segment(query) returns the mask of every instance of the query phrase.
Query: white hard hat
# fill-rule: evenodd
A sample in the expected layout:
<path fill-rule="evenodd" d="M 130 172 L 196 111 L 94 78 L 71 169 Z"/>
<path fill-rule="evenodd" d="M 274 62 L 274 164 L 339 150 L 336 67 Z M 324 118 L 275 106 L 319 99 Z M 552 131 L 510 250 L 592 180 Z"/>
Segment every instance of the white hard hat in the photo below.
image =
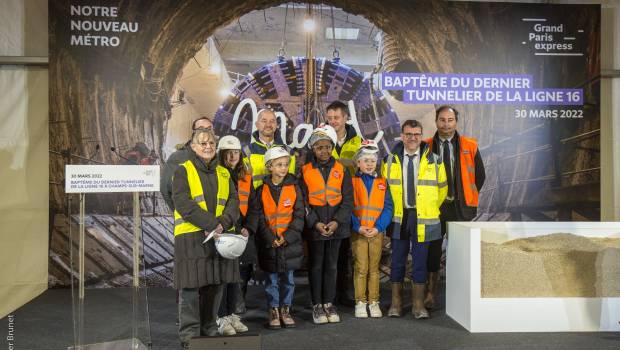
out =
<path fill-rule="evenodd" d="M 266 152 L 264 156 L 264 161 L 265 167 L 270 161 L 283 157 L 290 157 L 290 154 L 285 148 L 278 146 L 275 147 L 269 148 Z"/>
<path fill-rule="evenodd" d="M 222 137 L 219 141 L 218 146 L 218 151 L 221 150 L 241 150 L 241 145 L 240 140 L 236 137 L 231 135 L 227 135 Z"/>
<path fill-rule="evenodd" d="M 376 158 L 378 158 L 379 147 L 378 146 L 374 140 L 363 140 L 361 143 L 360 147 L 354 156 L 354 160 L 356 161 L 364 157 L 365 156 L 372 156 Z"/>
<path fill-rule="evenodd" d="M 216 248 L 219 254 L 223 257 L 227 259 L 235 259 L 242 255 L 246 247 L 249 238 L 241 235 L 233 234 L 221 234 L 218 239 L 215 243 Z"/>
<path fill-rule="evenodd" d="M 322 124 L 313 130 L 313 131 L 308 143 L 311 148 L 318 140 L 327 139 L 331 141 L 335 146 L 337 143 L 337 134 L 335 130 L 332 126 L 326 124 Z"/>

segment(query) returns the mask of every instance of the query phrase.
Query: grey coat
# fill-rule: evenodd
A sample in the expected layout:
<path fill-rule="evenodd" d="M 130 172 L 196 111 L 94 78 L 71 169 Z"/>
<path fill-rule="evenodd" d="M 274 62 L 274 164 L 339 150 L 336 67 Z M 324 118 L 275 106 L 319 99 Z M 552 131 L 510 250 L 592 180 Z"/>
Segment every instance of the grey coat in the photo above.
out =
<path fill-rule="evenodd" d="M 172 211 L 174 208 L 172 197 L 172 188 L 173 176 L 180 164 L 188 160 L 190 155 L 192 152 L 189 145 L 189 141 L 180 147 L 177 147 L 177 150 L 169 156 L 162 168 L 160 180 L 160 191 L 165 202 Z"/>
<path fill-rule="evenodd" d="M 215 218 L 216 196 L 218 187 L 215 169 L 218 164 L 216 158 L 207 164 L 196 156 L 194 152 L 190 151 L 189 159 L 193 162 L 197 169 L 202 184 L 208 211 L 203 210 L 190 196 L 190 191 L 185 167 L 178 167 L 174 175 L 172 187 L 173 191 L 172 196 L 175 208 L 185 220 L 201 228 L 201 231 L 183 234 L 175 236 L 174 257 L 174 284 L 176 289 L 187 288 L 197 288 L 207 285 L 240 282 L 238 259 L 232 260 L 223 258 L 217 253 L 213 239 L 203 245 L 202 242 L 205 238 L 205 231 L 210 232 L 220 223 L 226 232 L 238 221 L 239 213 L 239 202 L 237 192 L 233 182 L 229 179 L 229 197 L 222 215 Z"/>

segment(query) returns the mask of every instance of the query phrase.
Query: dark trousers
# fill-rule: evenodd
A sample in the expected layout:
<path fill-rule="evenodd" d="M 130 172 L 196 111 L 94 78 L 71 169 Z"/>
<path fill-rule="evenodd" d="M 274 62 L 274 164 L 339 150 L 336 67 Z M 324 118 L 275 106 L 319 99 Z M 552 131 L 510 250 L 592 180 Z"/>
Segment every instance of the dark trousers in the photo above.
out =
<path fill-rule="evenodd" d="M 227 283 L 223 289 L 223 294 L 219 309 L 218 316 L 221 317 L 227 316 L 234 313 L 239 303 L 244 301 L 244 298 L 241 286 L 241 283 Z"/>
<path fill-rule="evenodd" d="M 456 208 L 457 202 L 455 201 L 448 203 L 444 203 L 440 208 L 440 218 L 442 239 L 432 241 L 429 248 L 427 264 L 428 272 L 438 272 L 440 269 L 442 250 L 443 237 L 445 237 L 447 230 L 447 222 L 452 221 L 458 221 L 460 220 L 457 207 Z"/>
<path fill-rule="evenodd" d="M 341 244 L 342 239 L 334 239 L 330 240 L 325 240 L 309 241 L 309 257 L 310 263 L 309 276 L 311 288 L 312 305 L 319 304 L 333 303 L 336 291 L 336 278 L 339 249 Z"/>
<path fill-rule="evenodd" d="M 348 237 L 341 240 L 338 256 L 336 292 L 336 298 L 341 301 L 344 299 L 353 300 L 354 298 L 353 273 L 353 262 L 351 244 L 350 238 Z"/>
<path fill-rule="evenodd" d="M 417 217 L 415 209 L 405 209 L 405 229 L 409 235 L 409 239 L 391 239 L 391 246 L 392 252 L 391 261 L 391 282 L 403 282 L 406 271 L 406 265 L 408 254 L 411 253 L 412 259 L 412 271 L 411 278 L 414 283 L 425 283 L 427 279 L 427 263 L 429 247 L 432 242 L 417 242 Z"/>
<path fill-rule="evenodd" d="M 253 268 L 253 264 L 249 263 L 240 263 L 240 276 L 243 282 L 237 283 L 230 283 L 226 284 L 223 290 L 222 302 L 221 302 L 218 314 L 219 317 L 223 317 L 238 312 L 237 310 L 245 309 L 245 297 L 247 290 L 247 286 L 252 274 Z"/>
<path fill-rule="evenodd" d="M 197 336 L 216 336 L 218 327 L 216 323 L 217 318 L 217 314 L 221 301 L 224 285 L 210 285 L 199 288 L 184 288 L 179 291 L 178 313 L 179 317 L 179 336 L 182 343 L 188 343 L 191 338 Z"/>

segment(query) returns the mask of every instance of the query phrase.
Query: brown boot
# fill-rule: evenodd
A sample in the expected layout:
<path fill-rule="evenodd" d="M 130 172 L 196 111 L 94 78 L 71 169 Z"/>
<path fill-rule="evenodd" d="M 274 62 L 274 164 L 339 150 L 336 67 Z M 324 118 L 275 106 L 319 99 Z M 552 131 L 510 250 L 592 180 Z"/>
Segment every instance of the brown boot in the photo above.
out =
<path fill-rule="evenodd" d="M 283 327 L 288 328 L 292 328 L 296 327 L 296 326 L 295 322 L 290 313 L 290 306 L 286 305 L 280 308 L 280 315 Z"/>
<path fill-rule="evenodd" d="M 280 329 L 281 327 L 279 312 L 278 308 L 274 308 L 270 308 L 268 312 L 269 312 L 268 328 L 271 329 Z"/>
<path fill-rule="evenodd" d="M 428 312 L 424 306 L 424 300 L 426 284 L 424 283 L 413 283 L 412 298 L 412 313 L 415 319 L 425 319 L 429 318 Z"/>
<path fill-rule="evenodd" d="M 429 272 L 428 277 L 428 287 L 424 301 L 424 306 L 428 309 L 434 309 L 436 306 L 435 297 L 437 293 L 439 276 L 439 272 Z"/>
<path fill-rule="evenodd" d="M 402 282 L 392 282 L 391 284 L 392 298 L 391 305 L 388 311 L 388 317 L 401 317 L 402 313 L 402 294 L 403 286 Z"/>

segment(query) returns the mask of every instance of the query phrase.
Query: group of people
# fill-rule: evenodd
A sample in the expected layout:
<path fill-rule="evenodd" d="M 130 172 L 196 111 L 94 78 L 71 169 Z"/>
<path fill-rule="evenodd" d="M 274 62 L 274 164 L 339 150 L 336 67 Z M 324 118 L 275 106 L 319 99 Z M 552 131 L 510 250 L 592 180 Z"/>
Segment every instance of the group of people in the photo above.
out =
<path fill-rule="evenodd" d="M 341 322 L 335 303 L 353 293 L 355 318 L 383 317 L 379 302 L 380 262 L 384 239 L 391 239 L 391 303 L 387 316 L 398 317 L 403 315 L 403 287 L 408 254 L 412 255 L 412 314 L 417 319 L 429 318 L 429 310 L 435 307 L 443 237 L 446 233 L 446 222 L 470 220 L 476 215 L 478 195 L 485 178 L 483 162 L 474 139 L 459 135 L 457 131 L 458 111 L 449 105 L 436 110 L 437 134 L 424 141 L 422 125 L 417 120 L 407 120 L 402 124 L 401 141 L 381 160 L 378 144 L 371 140 L 363 140 L 347 122 L 349 114 L 346 104 L 336 100 L 326 108 L 326 124 L 314 128 L 305 150 L 290 150 L 278 136 L 276 116 L 273 111 L 266 109 L 259 111 L 252 143 L 244 148 L 236 137 L 229 135 L 216 139 L 209 118 L 195 120 L 191 139 L 168 159 L 162 173 L 162 194 L 174 213 L 174 286 L 178 290 L 179 334 L 184 347 L 193 336 L 230 335 L 248 330 L 237 314 L 245 312 L 245 292 L 256 263 L 265 274 L 265 289 L 268 306 L 267 326 L 272 330 L 296 325 L 291 310 L 295 288 L 294 272 L 301 268 L 303 257 L 308 256 L 308 275 L 311 292 L 313 323 L 320 324 Z M 249 238 L 245 251 L 238 259 L 229 259 L 218 254 L 215 243 L 223 234 L 231 232 Z M 215 238 L 206 240 L 208 234 Z"/>

